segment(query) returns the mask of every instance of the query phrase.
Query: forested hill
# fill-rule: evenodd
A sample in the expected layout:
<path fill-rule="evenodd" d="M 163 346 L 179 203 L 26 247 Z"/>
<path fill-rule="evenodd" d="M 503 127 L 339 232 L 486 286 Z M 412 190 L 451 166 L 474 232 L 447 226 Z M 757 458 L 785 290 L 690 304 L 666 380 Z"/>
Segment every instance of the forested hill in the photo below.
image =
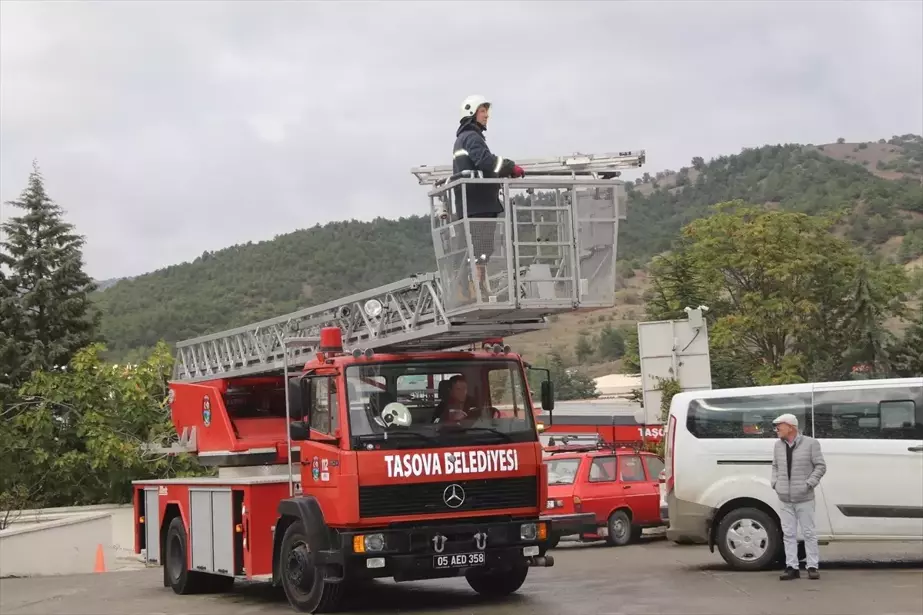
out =
<path fill-rule="evenodd" d="M 347 221 L 301 230 L 263 242 L 236 246 L 204 254 L 193 262 L 177 265 L 117 283 L 95 294 L 103 314 L 103 332 L 113 358 L 133 358 L 162 339 L 172 342 L 274 316 L 397 280 L 410 274 L 435 270 L 428 218 L 413 217 L 396 220 L 376 219 L 370 222 Z M 644 175 L 629 191 L 629 218 L 620 228 L 619 258 L 637 268 L 655 254 L 667 249 L 683 224 L 708 214 L 710 204 L 733 199 L 809 213 L 844 211 L 843 231 L 856 241 L 880 250 L 896 260 L 907 261 L 923 254 L 923 137 L 907 135 L 882 143 L 768 146 L 706 161 L 694 158 L 689 168 Z"/>

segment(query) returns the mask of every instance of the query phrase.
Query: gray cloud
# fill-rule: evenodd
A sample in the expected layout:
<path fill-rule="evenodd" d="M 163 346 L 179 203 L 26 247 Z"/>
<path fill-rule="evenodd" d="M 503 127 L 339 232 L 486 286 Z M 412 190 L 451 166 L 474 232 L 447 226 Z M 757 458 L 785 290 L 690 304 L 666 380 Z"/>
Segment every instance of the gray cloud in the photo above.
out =
<path fill-rule="evenodd" d="M 920 2 L 694 2 L 234 3 L 30 3 L 2 2 L 0 13 L 0 199 L 14 199 L 25 185 L 33 156 L 39 158 L 50 192 L 89 241 L 85 252 L 89 272 L 97 278 L 135 274 L 197 257 L 202 252 L 343 218 L 395 217 L 426 211 L 425 191 L 409 173 L 411 165 L 447 163 L 460 101 L 470 93 L 483 93 L 495 101 L 489 140 L 495 151 L 514 158 L 646 148 L 651 171 L 686 165 L 693 155 L 714 156 L 768 143 L 875 139 L 908 132 L 923 133 L 923 9 Z"/>

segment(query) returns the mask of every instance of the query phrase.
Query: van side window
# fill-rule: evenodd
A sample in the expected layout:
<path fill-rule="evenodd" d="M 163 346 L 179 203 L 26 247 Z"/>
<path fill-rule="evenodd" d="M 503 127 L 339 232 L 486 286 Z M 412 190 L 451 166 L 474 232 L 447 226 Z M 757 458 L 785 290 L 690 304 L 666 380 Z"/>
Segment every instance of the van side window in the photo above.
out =
<path fill-rule="evenodd" d="M 601 482 L 611 482 L 616 480 L 616 456 L 607 456 L 605 457 L 597 457 L 593 459 L 590 469 L 588 481 L 592 483 Z"/>
<path fill-rule="evenodd" d="M 317 377 L 311 379 L 311 393 L 313 405 L 311 419 L 311 428 L 322 433 L 332 435 L 337 427 L 338 409 L 336 383 L 333 377 Z"/>
<path fill-rule="evenodd" d="M 814 435 L 818 438 L 847 439 L 899 439 L 918 440 L 923 438 L 923 387 L 902 387 L 852 388 L 845 390 L 816 391 L 814 398 Z"/>
<path fill-rule="evenodd" d="M 798 418 L 801 431 L 810 434 L 811 430 L 810 419 L 811 397 L 810 393 L 777 393 L 779 394 L 695 399 L 690 402 L 687 417 L 687 429 L 695 438 L 712 439 L 745 438 L 777 438 L 771 422 L 778 416 L 785 413 L 792 413 Z"/>

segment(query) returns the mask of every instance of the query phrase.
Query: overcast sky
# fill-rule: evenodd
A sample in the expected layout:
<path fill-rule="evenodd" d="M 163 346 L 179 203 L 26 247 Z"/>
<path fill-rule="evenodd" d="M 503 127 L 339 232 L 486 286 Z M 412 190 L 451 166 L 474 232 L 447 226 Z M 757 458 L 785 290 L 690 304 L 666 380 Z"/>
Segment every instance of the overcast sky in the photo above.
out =
<path fill-rule="evenodd" d="M 207 251 L 340 219 L 402 216 L 427 211 L 425 192 L 408 170 L 416 164 L 448 164 L 461 100 L 476 92 L 494 101 L 488 140 L 494 152 L 514 159 L 645 148 L 651 172 L 767 143 L 869 140 L 923 130 L 923 2 L 586 2 L 273 3 L 269 2 L 4 2 L 0 5 L 0 197 L 5 203 L 25 187 L 33 158 L 38 158 L 49 192 L 86 237 L 85 258 L 89 273 L 97 278 L 133 275 L 191 259 Z M 17 214 L 4 204 L 1 218 Z"/>

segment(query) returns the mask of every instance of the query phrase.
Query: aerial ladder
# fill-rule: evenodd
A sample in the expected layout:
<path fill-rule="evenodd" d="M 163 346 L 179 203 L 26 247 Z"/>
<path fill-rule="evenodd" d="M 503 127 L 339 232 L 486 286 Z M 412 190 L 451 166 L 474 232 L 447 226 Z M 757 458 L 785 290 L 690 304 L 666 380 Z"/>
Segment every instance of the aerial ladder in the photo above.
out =
<path fill-rule="evenodd" d="M 437 270 L 278 317 L 177 343 L 173 380 L 189 382 L 279 373 L 302 365 L 317 352 L 321 328 L 339 327 L 345 350 L 359 356 L 369 352 L 442 350 L 480 344 L 484 339 L 499 338 L 544 328 L 550 314 L 608 307 L 615 304 L 615 268 L 619 220 L 625 218 L 625 192 L 620 172 L 641 167 L 645 161 L 644 150 L 594 155 L 584 154 L 520 161 L 526 177 L 495 179 L 452 175 L 452 166 L 422 166 L 411 169 L 421 185 L 429 185 L 430 215 Z M 497 219 L 485 220 L 451 215 L 453 211 L 466 211 L 466 187 L 480 183 L 498 184 L 506 213 Z"/>

